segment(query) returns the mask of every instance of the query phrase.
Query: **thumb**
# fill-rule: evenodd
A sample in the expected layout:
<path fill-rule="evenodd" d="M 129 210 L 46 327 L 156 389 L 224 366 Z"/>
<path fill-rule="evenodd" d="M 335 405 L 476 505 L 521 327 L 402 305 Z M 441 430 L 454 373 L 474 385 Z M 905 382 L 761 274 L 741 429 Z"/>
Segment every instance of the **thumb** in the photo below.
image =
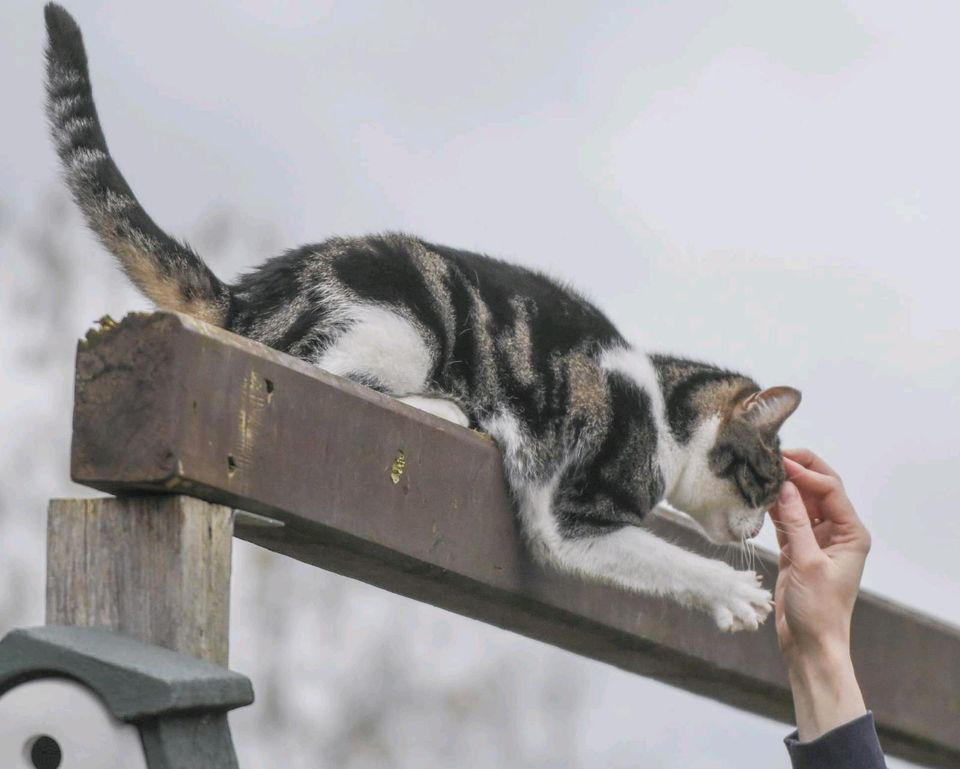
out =
<path fill-rule="evenodd" d="M 809 517 L 798 490 L 790 480 L 783 482 L 776 504 L 770 512 L 778 528 L 782 546 L 789 545 L 791 558 L 796 563 L 810 558 L 818 554 L 820 550 L 813 532 Z"/>

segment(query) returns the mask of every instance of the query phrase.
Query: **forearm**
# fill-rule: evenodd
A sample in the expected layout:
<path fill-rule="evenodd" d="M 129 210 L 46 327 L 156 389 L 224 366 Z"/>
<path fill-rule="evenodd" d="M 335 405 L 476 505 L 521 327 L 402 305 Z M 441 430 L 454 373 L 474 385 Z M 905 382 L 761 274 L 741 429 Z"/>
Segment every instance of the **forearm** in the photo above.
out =
<path fill-rule="evenodd" d="M 839 644 L 833 648 L 812 655 L 798 655 L 788 660 L 788 673 L 794 700 L 799 740 L 805 742 L 812 741 L 829 731 L 864 715 L 866 708 L 847 647 Z"/>
<path fill-rule="evenodd" d="M 777 633 L 787 667 L 795 706 L 797 731 L 784 740 L 795 769 L 840 769 L 847 767 L 862 769 L 884 769 L 885 763 L 872 716 L 866 709 L 850 656 L 850 623 L 864 564 L 870 545 L 870 537 L 844 491 L 838 475 L 810 451 L 796 451 L 796 461 L 784 455 L 784 467 L 790 479 L 783 484 L 776 504 L 770 512 L 778 527 L 777 537 L 782 549 L 777 586 Z M 814 532 L 814 522 L 828 522 L 827 526 Z"/>

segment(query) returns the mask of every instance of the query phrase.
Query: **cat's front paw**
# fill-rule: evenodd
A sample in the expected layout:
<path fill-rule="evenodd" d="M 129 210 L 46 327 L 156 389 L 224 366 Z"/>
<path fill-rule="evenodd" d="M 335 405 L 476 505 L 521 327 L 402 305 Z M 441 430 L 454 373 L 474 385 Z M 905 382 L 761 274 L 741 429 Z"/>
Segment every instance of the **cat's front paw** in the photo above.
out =
<path fill-rule="evenodd" d="M 773 606 L 771 593 L 762 587 L 760 577 L 754 571 L 739 571 L 731 570 L 727 577 L 717 583 L 718 590 L 710 604 L 711 613 L 718 627 L 724 632 L 734 632 L 740 630 L 756 630 L 771 612 Z"/>

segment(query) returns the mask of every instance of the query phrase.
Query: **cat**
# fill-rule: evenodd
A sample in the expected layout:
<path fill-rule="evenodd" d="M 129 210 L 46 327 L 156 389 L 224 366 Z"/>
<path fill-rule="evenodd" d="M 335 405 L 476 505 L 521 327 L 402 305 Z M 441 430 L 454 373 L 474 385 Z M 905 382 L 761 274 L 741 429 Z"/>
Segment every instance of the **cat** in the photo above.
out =
<path fill-rule="evenodd" d="M 471 425 L 491 435 L 501 448 L 506 477 L 528 545 L 542 562 L 564 571 L 642 593 L 663 596 L 710 614 L 721 630 L 757 629 L 771 611 L 771 597 L 756 575 L 685 550 L 638 526 L 661 502 L 686 512 L 717 543 L 740 542 L 757 534 L 784 478 L 777 431 L 800 403 L 800 392 L 790 387 L 761 388 L 747 376 L 712 365 L 667 355 L 648 354 L 631 346 L 599 310 L 573 290 L 537 272 L 495 259 L 401 234 L 331 239 L 285 252 L 230 284 L 220 281 L 192 248 L 170 237 L 145 213 L 111 157 L 96 113 L 80 29 L 66 10 L 52 3 L 45 6 L 47 114 L 68 185 L 88 224 L 133 282 L 158 307 L 182 312 L 262 343 L 466 427 Z"/>

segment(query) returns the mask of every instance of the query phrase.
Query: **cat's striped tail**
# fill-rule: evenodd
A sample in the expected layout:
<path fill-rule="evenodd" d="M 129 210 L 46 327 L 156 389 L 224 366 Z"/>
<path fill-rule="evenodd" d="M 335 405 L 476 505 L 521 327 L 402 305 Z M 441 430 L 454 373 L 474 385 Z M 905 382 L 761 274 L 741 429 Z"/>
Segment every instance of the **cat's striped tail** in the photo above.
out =
<path fill-rule="evenodd" d="M 46 56 L 47 111 L 57 151 L 63 165 L 67 183 L 89 225 L 138 288 L 159 307 L 181 311 L 217 325 L 224 325 L 230 312 L 231 292 L 190 248 L 168 236 L 151 219 L 137 200 L 110 155 L 94 104 L 85 51 L 80 30 L 73 18 L 60 6 L 50 2 L 44 7 L 48 41 Z"/>

